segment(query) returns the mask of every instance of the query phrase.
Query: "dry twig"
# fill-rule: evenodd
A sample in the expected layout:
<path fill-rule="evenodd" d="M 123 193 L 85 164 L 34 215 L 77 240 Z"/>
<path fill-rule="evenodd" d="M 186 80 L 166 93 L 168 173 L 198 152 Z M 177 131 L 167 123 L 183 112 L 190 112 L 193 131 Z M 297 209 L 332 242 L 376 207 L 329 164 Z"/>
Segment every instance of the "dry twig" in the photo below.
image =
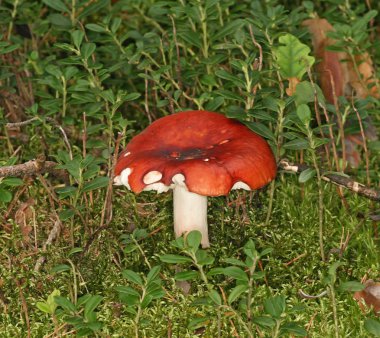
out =
<path fill-rule="evenodd" d="M 30 176 L 39 174 L 50 173 L 57 177 L 66 179 L 66 173 L 64 170 L 56 169 L 58 163 L 51 161 L 46 161 L 45 156 L 39 154 L 35 160 L 31 160 L 25 163 L 10 166 L 6 166 L 0 167 L 0 177 L 22 177 L 26 175 Z"/>
<path fill-rule="evenodd" d="M 364 185 L 354 180 L 349 177 L 337 174 L 325 172 L 321 171 L 321 178 L 326 181 L 338 186 L 345 188 L 358 194 L 369 199 L 376 201 L 380 201 L 380 190 L 375 189 Z M 304 164 L 294 164 L 289 162 L 285 159 L 282 159 L 279 165 L 281 169 L 291 172 L 300 173 L 312 167 Z"/>

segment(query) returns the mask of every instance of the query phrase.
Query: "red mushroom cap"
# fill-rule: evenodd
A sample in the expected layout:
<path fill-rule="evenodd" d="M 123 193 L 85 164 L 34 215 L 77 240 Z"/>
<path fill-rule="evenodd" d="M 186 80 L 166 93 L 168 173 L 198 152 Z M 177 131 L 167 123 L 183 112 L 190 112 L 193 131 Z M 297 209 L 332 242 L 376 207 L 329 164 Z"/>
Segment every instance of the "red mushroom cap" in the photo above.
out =
<path fill-rule="evenodd" d="M 217 113 L 205 111 L 188 111 L 167 116 L 159 119 L 154 122 L 138 135 L 133 138 L 121 154 L 115 168 L 115 176 L 119 177 L 124 169 L 130 168 L 128 182 L 130 189 L 139 194 L 148 184 L 144 183 L 144 176 L 150 172 L 158 172 L 163 175 L 158 182 L 170 187 L 174 175 L 181 174 L 185 177 L 185 183 L 189 191 L 198 194 L 208 196 L 227 195 L 236 182 L 245 183 L 251 189 L 258 189 L 273 180 L 276 174 L 276 162 L 270 147 L 264 139 L 239 122 Z"/>

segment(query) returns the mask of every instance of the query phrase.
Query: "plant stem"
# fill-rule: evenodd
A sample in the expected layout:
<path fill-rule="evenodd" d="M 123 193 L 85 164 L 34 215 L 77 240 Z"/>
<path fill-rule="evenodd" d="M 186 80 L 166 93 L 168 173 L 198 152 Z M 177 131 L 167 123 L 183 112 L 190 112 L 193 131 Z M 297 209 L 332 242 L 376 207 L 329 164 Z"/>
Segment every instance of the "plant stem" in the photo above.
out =
<path fill-rule="evenodd" d="M 145 263 L 146 263 L 150 270 L 151 268 L 152 270 L 152 267 L 147 258 L 142 248 L 139 244 L 137 240 L 135 239 L 133 235 L 131 237 L 134 243 L 137 247 L 144 258 Z"/>
<path fill-rule="evenodd" d="M 284 113 L 284 106 L 280 104 L 278 113 L 276 133 L 275 131 L 275 133 L 277 142 L 276 143 L 276 151 L 275 158 L 276 156 L 276 161 L 278 161 L 280 157 L 281 148 L 283 140 L 283 136 L 282 135 L 283 131 Z M 275 185 L 275 181 L 272 181 L 270 187 L 270 194 L 269 201 L 266 218 L 265 223 L 266 227 L 269 223 L 272 211 L 273 205 L 274 195 Z"/>
<path fill-rule="evenodd" d="M 207 16 L 206 11 L 202 6 L 199 6 L 200 17 L 202 32 L 203 48 L 202 46 L 203 57 L 207 60 L 209 56 L 208 51 L 209 47 L 208 38 L 207 19 Z M 211 70 L 209 64 L 206 64 L 207 72 L 207 74 L 210 74 Z"/>
<path fill-rule="evenodd" d="M 66 80 L 64 76 L 61 76 L 62 86 L 62 117 L 64 118 L 66 114 L 67 104 L 67 84 Z"/>
<path fill-rule="evenodd" d="M 72 0 L 71 8 L 71 12 L 70 17 L 72 26 L 74 27 L 75 25 L 76 17 L 75 19 L 76 15 L 76 0 Z"/>
<path fill-rule="evenodd" d="M 253 261 L 253 263 L 249 270 L 249 281 L 248 286 L 249 286 L 248 290 L 247 303 L 247 315 L 249 326 L 250 328 L 252 324 L 252 313 L 251 309 L 252 301 L 253 283 L 254 279 L 253 280 L 253 275 L 255 271 L 258 259 L 259 258 L 255 258 Z"/>
<path fill-rule="evenodd" d="M 143 300 L 145 297 L 146 293 L 146 289 L 144 287 L 142 290 L 142 294 L 140 298 L 140 300 L 137 311 L 136 315 L 134 319 L 135 335 L 136 338 L 140 337 L 139 336 L 138 330 L 138 326 L 141 315 L 142 309 L 141 304 Z"/>
<path fill-rule="evenodd" d="M 8 29 L 7 36 L 7 40 L 9 41 L 11 37 L 11 32 L 12 34 L 14 20 L 17 14 L 17 8 L 19 4 L 19 0 L 15 0 L 13 4 L 13 9 L 11 15 L 12 19 L 9 24 Z"/>
<path fill-rule="evenodd" d="M 317 162 L 317 158 L 315 150 L 316 146 L 314 142 L 312 131 L 309 126 L 307 126 L 308 130 L 308 136 L 310 144 L 312 160 L 314 168 L 316 172 L 317 177 L 318 195 L 318 205 L 319 227 L 319 240 L 320 252 L 322 261 L 325 261 L 324 245 L 323 236 L 323 225 L 324 221 L 323 220 L 324 216 L 323 193 L 322 180 L 322 176 Z"/>
<path fill-rule="evenodd" d="M 334 322 L 335 332 L 335 337 L 337 338 L 341 337 L 339 335 L 339 325 L 337 313 L 337 307 L 335 293 L 335 289 L 333 285 L 330 285 L 329 288 L 329 293 L 332 305 L 333 311 Z"/>

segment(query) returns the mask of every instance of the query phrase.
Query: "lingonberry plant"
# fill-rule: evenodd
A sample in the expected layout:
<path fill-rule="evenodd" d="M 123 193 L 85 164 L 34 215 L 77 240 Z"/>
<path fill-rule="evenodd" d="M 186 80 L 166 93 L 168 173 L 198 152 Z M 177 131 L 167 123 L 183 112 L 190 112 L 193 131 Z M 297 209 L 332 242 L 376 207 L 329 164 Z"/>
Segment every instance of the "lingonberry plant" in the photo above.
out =
<path fill-rule="evenodd" d="M 378 231 L 380 191 L 379 90 L 378 71 L 380 60 L 378 2 L 354 0 L 293 1 L 279 0 L 183 0 L 179 1 L 129 0 L 3 0 L 0 7 L 0 307 L 0 331 L 7 337 L 99 336 L 174 337 L 197 336 L 213 337 L 350 336 L 380 336 L 380 322 L 373 308 L 362 297 L 358 306 L 352 292 L 367 292 L 368 280 L 378 283 L 380 266 Z M 210 249 L 200 249 L 200 234 L 195 231 L 177 239 L 173 233 L 172 196 L 147 192 L 136 195 L 124 188 L 113 186 L 115 163 L 128 142 L 156 119 L 185 110 L 213 110 L 237 120 L 268 141 L 278 164 L 278 177 L 265 188 L 255 192 L 236 191 L 208 202 Z"/>

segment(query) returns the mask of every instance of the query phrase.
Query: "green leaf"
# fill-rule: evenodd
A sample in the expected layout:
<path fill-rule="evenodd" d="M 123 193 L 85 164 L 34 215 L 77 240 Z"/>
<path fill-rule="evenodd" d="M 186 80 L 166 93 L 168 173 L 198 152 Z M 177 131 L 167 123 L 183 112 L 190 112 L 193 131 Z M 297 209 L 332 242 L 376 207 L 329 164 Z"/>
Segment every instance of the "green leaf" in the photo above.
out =
<path fill-rule="evenodd" d="M 200 80 L 203 85 L 210 86 L 217 86 L 217 82 L 215 76 L 212 74 L 206 74 L 202 76 Z"/>
<path fill-rule="evenodd" d="M 335 262 L 329 267 L 328 274 L 330 278 L 330 279 L 329 283 L 334 284 L 335 284 L 336 278 L 336 272 L 338 268 L 345 264 L 342 262 L 339 261 Z"/>
<path fill-rule="evenodd" d="M 220 40 L 229 35 L 234 33 L 244 25 L 245 21 L 241 19 L 237 19 L 233 21 L 232 21 L 225 25 L 224 26 L 224 27 L 215 33 L 212 37 L 212 41 Z"/>
<path fill-rule="evenodd" d="M 246 284 L 240 284 L 242 285 L 238 285 L 234 288 L 233 288 L 228 297 L 228 303 L 231 304 L 237 299 L 246 291 L 248 290 L 248 285 Z"/>
<path fill-rule="evenodd" d="M 9 177 L 4 179 L 1 182 L 2 185 L 9 186 L 20 186 L 24 183 L 22 179 L 18 178 Z"/>
<path fill-rule="evenodd" d="M 214 290 L 210 290 L 208 294 L 209 298 L 217 305 L 221 305 L 222 303 L 222 302 L 221 298 L 219 294 L 216 290 L 212 289 Z"/>
<path fill-rule="evenodd" d="M 217 70 L 215 73 L 216 76 L 225 80 L 230 81 L 236 86 L 240 88 L 244 88 L 246 84 L 242 79 L 222 69 L 223 70 Z"/>
<path fill-rule="evenodd" d="M 84 35 L 84 33 L 80 30 L 76 30 L 71 33 L 71 34 L 73 42 L 76 48 L 79 50 L 81 46 Z"/>
<path fill-rule="evenodd" d="M 314 84 L 314 85 L 307 81 L 303 81 L 299 83 L 298 83 L 296 87 L 296 90 L 293 96 L 297 106 L 298 105 L 305 104 L 314 102 L 315 98 L 315 92 L 316 90 L 317 100 L 324 105 L 325 105 L 325 99 L 322 91 L 320 87 L 316 84 Z"/>
<path fill-rule="evenodd" d="M 302 104 L 298 106 L 296 112 L 298 117 L 301 121 L 303 124 L 307 125 L 310 123 L 311 119 L 311 112 L 309 106 L 306 104 Z"/>
<path fill-rule="evenodd" d="M 273 251 L 273 248 L 266 248 L 262 250 L 259 254 L 260 257 L 262 257 L 269 254 Z"/>
<path fill-rule="evenodd" d="M 234 265 L 240 266 L 244 268 L 247 268 L 246 264 L 243 262 L 237 259 L 233 258 L 227 258 L 223 260 L 225 262 L 229 264 Z M 225 272 L 223 271 L 225 270 L 221 270 L 222 271 L 221 273 Z M 213 268 L 216 269 L 221 269 L 219 268 Z"/>
<path fill-rule="evenodd" d="M 90 315 L 100 303 L 102 301 L 103 297 L 99 295 L 93 295 L 95 296 L 91 296 L 85 304 L 84 313 L 85 318 L 86 318 L 87 320 Z"/>
<path fill-rule="evenodd" d="M 363 291 L 361 290 L 365 289 L 365 285 L 357 281 L 347 281 L 349 282 L 344 282 L 339 285 L 339 289 L 342 291 L 346 291 L 350 292 Z"/>
<path fill-rule="evenodd" d="M 92 31 L 99 32 L 106 32 L 106 28 L 104 28 L 104 27 L 97 24 L 87 24 L 84 26 L 88 29 Z"/>
<path fill-rule="evenodd" d="M 18 49 L 19 47 L 20 49 L 20 45 L 19 44 L 15 44 L 13 45 L 9 45 L 0 49 L 0 53 L 1 55 L 4 54 L 10 53 Z"/>
<path fill-rule="evenodd" d="M 61 14 L 55 13 L 54 14 L 50 14 L 48 17 L 48 21 L 62 29 L 65 28 L 70 28 L 71 26 L 71 22 L 69 18 Z"/>
<path fill-rule="evenodd" d="M 71 209 L 66 209 L 68 210 L 64 210 L 58 213 L 59 217 L 61 221 L 64 221 L 74 216 L 75 216 L 75 211 Z"/>
<path fill-rule="evenodd" d="M 147 294 L 142 300 L 141 303 L 141 308 L 143 309 L 147 307 L 151 302 L 153 299 L 153 297 L 152 296 Z"/>
<path fill-rule="evenodd" d="M 264 301 L 264 309 L 266 313 L 275 318 L 279 318 L 281 315 L 285 310 L 286 305 L 285 301 L 285 297 L 281 295 L 280 295 L 269 298 Z"/>
<path fill-rule="evenodd" d="M 242 281 L 248 282 L 248 277 L 246 273 L 240 268 L 235 266 L 231 266 L 224 269 L 224 274 L 237 280 Z"/>
<path fill-rule="evenodd" d="M 81 20 L 87 16 L 88 16 L 94 13 L 98 13 L 102 8 L 107 6 L 109 4 L 109 0 L 99 0 L 85 7 L 84 8 L 82 12 L 78 15 L 77 19 L 80 20 Z M 51 0 L 53 1 L 55 0 Z"/>
<path fill-rule="evenodd" d="M 219 96 L 211 100 L 205 105 L 205 109 L 209 111 L 216 111 L 224 102 L 224 98 Z"/>
<path fill-rule="evenodd" d="M 76 253 L 83 252 L 83 248 L 79 247 L 75 247 L 71 249 L 68 254 L 68 257 L 70 257 L 70 256 L 75 254 Z"/>
<path fill-rule="evenodd" d="M 0 188 L 0 202 L 4 202 L 7 203 L 11 201 L 12 199 L 12 194 L 8 191 L 4 189 Z"/>
<path fill-rule="evenodd" d="M 311 51 L 308 46 L 300 42 L 298 38 L 290 34 L 285 34 L 279 38 L 279 43 L 283 46 L 280 46 L 274 49 L 274 54 L 280 73 L 282 77 L 287 79 L 292 78 L 296 78 L 300 80 L 307 70 L 309 68 L 314 64 L 315 58 L 309 55 Z"/>
<path fill-rule="evenodd" d="M 87 192 L 93 190 L 102 188 L 108 185 L 109 181 L 109 178 L 107 177 L 98 177 L 93 180 L 84 184 L 84 186 L 82 190 L 83 192 Z"/>
<path fill-rule="evenodd" d="M 149 272 L 147 276 L 147 284 L 151 283 L 153 281 L 158 277 L 161 267 L 162 266 L 154 266 Z"/>
<path fill-rule="evenodd" d="M 316 170 L 313 168 L 309 168 L 305 170 L 301 172 L 301 173 L 298 180 L 299 180 L 299 183 L 304 183 L 308 181 L 309 179 L 313 178 L 316 174 Z"/>
<path fill-rule="evenodd" d="M 244 245 L 243 249 L 245 254 L 253 260 L 258 256 L 258 253 L 255 247 L 255 245 L 252 239 L 249 239 L 247 243 Z"/>
<path fill-rule="evenodd" d="M 52 8 L 58 11 L 62 11 L 67 13 L 71 13 L 70 12 L 68 8 L 63 1 L 59 0 L 43 0 L 43 3 Z"/>
<path fill-rule="evenodd" d="M 122 22 L 122 19 L 119 17 L 115 17 L 113 21 L 110 28 L 113 33 L 117 33 L 116 32 L 119 28 Z"/>
<path fill-rule="evenodd" d="M 308 149 L 309 147 L 309 143 L 307 139 L 296 138 L 296 139 L 290 141 L 284 144 L 283 146 L 285 149 L 294 150 Z"/>
<path fill-rule="evenodd" d="M 245 122 L 244 120 L 244 123 L 247 127 L 261 136 L 272 141 L 275 141 L 276 139 L 272 131 L 265 125 L 259 122 Z"/>
<path fill-rule="evenodd" d="M 62 75 L 62 73 L 60 69 L 55 65 L 50 64 L 45 67 L 45 71 L 50 74 L 57 78 L 58 80 Z"/>
<path fill-rule="evenodd" d="M 202 239 L 202 235 L 200 231 L 194 230 L 187 234 L 187 235 L 185 239 L 186 242 L 189 247 L 190 247 L 194 250 L 198 249 Z"/>
<path fill-rule="evenodd" d="M 272 318 L 267 316 L 254 316 L 252 320 L 253 322 L 261 327 L 266 328 L 272 328 L 276 325 L 276 321 Z"/>
<path fill-rule="evenodd" d="M 57 305 L 55 301 L 55 296 L 60 296 L 60 291 L 58 289 L 54 289 L 50 295 L 48 297 L 46 303 L 49 306 L 50 310 L 50 314 L 54 314 L 57 307 Z"/>
<path fill-rule="evenodd" d="M 131 270 L 127 269 L 122 271 L 122 276 L 131 282 L 141 286 L 145 285 L 144 284 L 141 277 L 135 272 Z"/>
<path fill-rule="evenodd" d="M 188 325 L 188 329 L 191 330 L 196 330 L 196 329 L 204 326 L 210 319 L 209 317 L 202 317 L 200 318 L 196 318 L 191 320 Z"/>
<path fill-rule="evenodd" d="M 138 99 L 141 95 L 140 93 L 131 93 L 127 94 L 124 98 L 124 101 L 130 101 Z"/>
<path fill-rule="evenodd" d="M 199 33 L 189 30 L 187 31 L 178 33 L 178 36 L 190 45 L 196 46 L 197 48 L 201 49 L 202 47 L 201 38 Z"/>
<path fill-rule="evenodd" d="M 369 318 L 371 319 L 366 319 L 364 322 L 364 327 L 368 332 L 372 334 L 376 337 L 380 337 L 380 322 L 377 320 L 373 319 Z"/>
<path fill-rule="evenodd" d="M 179 255 L 169 254 L 165 255 L 160 256 L 160 260 L 163 262 L 167 263 L 171 263 L 178 264 L 192 262 L 191 258 Z"/>
<path fill-rule="evenodd" d="M 218 94 L 222 97 L 227 99 L 239 101 L 243 103 L 245 102 L 244 98 L 240 95 L 229 90 L 221 89 L 220 89 L 215 92 Z"/>
<path fill-rule="evenodd" d="M 218 267 L 216 268 L 212 268 L 207 272 L 207 276 L 212 276 L 217 275 L 224 274 L 224 268 Z M 233 262 L 232 264 L 234 264 Z"/>
<path fill-rule="evenodd" d="M 43 312 L 48 314 L 52 314 L 51 311 L 50 306 L 45 302 L 37 302 L 36 304 L 37 308 Z"/>
<path fill-rule="evenodd" d="M 289 322 L 291 323 L 286 323 L 281 326 L 280 328 L 280 332 L 283 333 L 287 333 L 292 335 L 305 337 L 308 333 L 304 328 L 296 324 L 297 323 Z"/>
<path fill-rule="evenodd" d="M 176 273 L 174 277 L 175 280 L 180 281 L 192 280 L 198 278 L 199 274 L 197 271 L 181 271 L 183 272 Z"/>
<path fill-rule="evenodd" d="M 87 42 L 83 44 L 80 51 L 83 58 L 87 60 L 94 52 L 96 48 L 96 47 L 95 43 L 91 43 Z"/>
<path fill-rule="evenodd" d="M 57 273 L 58 273 L 66 271 L 70 271 L 71 270 L 71 266 L 70 266 L 66 264 L 61 264 L 54 266 L 51 270 L 52 272 Z"/>
<path fill-rule="evenodd" d="M 140 293 L 133 288 L 129 286 L 119 286 L 115 287 L 115 290 L 125 295 L 131 295 L 136 297 L 140 297 Z"/>
<path fill-rule="evenodd" d="M 55 296 L 54 299 L 55 303 L 59 306 L 63 308 L 66 312 L 68 312 L 72 314 L 75 313 L 76 309 L 75 305 L 70 301 L 66 298 L 61 296 Z"/>

